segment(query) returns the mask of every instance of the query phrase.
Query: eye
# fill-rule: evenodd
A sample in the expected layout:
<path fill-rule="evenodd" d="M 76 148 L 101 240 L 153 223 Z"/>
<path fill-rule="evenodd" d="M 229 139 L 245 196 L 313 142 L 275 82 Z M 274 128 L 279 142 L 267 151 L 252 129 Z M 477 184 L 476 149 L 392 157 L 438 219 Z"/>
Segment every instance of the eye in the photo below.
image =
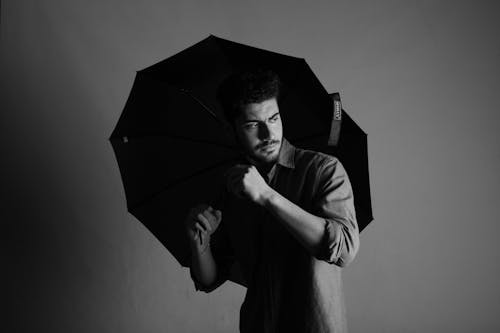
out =
<path fill-rule="evenodd" d="M 275 122 L 279 119 L 279 114 L 274 115 L 271 119 L 270 117 L 270 122 L 274 123 Z"/>
<path fill-rule="evenodd" d="M 255 122 L 251 123 L 247 123 L 243 125 L 243 128 L 246 129 L 252 129 L 257 127 L 257 123 Z"/>

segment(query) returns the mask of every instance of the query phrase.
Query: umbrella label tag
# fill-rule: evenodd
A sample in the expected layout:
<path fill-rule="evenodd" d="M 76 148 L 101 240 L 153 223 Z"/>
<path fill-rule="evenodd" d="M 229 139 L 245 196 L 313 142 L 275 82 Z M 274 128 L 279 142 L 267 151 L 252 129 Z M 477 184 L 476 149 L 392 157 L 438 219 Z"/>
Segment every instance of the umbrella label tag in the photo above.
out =
<path fill-rule="evenodd" d="M 334 120 L 341 120 L 341 116 L 342 112 L 341 111 L 342 109 L 340 100 L 336 100 L 335 98 L 334 103 Z"/>
<path fill-rule="evenodd" d="M 339 93 L 334 93 L 330 95 L 333 101 L 333 115 L 331 123 L 330 133 L 328 141 L 328 146 L 337 146 L 339 139 L 341 126 L 342 120 L 341 122 L 342 112 L 342 107 Z"/>

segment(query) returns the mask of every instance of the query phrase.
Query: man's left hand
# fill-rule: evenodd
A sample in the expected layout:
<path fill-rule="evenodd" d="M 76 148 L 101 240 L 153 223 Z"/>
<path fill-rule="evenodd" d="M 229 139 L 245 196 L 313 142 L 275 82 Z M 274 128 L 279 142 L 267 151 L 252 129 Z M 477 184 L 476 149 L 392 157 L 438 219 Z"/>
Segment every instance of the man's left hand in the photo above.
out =
<path fill-rule="evenodd" d="M 263 205 L 267 197 L 272 193 L 273 189 L 268 185 L 255 166 L 251 165 L 244 165 L 240 164 L 233 167 L 227 171 L 227 187 L 230 192 L 241 198 L 246 198 L 258 204 Z"/>

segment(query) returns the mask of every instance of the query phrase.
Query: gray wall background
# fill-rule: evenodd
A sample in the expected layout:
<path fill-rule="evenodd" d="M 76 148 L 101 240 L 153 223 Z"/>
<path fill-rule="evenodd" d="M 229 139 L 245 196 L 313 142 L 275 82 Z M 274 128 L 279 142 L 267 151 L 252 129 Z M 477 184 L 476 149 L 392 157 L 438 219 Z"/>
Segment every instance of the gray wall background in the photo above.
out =
<path fill-rule="evenodd" d="M 126 209 L 124 193 L 112 147 L 107 140 L 123 108 L 136 71 L 161 60 L 212 34 L 247 44 L 305 58 L 328 91 L 340 91 L 345 109 L 369 135 L 370 170 L 375 221 L 361 234 L 361 249 L 355 261 L 343 271 L 350 332 L 500 332 L 500 288 L 499 201 L 500 137 L 498 130 L 500 103 L 500 6 L 494 1 L 296 1 L 44 1 L 26 0 L 1 2 L 1 203 L 3 326 L 10 332 L 236 332 L 244 289 L 230 282 L 211 294 L 196 293 L 188 273 Z"/>

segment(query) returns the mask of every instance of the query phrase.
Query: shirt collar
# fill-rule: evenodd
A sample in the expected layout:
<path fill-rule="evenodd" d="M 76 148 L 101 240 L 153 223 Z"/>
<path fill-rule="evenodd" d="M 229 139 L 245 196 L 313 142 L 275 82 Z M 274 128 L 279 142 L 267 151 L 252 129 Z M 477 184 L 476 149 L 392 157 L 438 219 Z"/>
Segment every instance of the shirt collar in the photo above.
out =
<path fill-rule="evenodd" d="M 292 170 L 295 166 L 294 160 L 296 148 L 285 138 L 283 137 L 278 159 L 277 164 L 288 168 L 292 168 Z"/>

